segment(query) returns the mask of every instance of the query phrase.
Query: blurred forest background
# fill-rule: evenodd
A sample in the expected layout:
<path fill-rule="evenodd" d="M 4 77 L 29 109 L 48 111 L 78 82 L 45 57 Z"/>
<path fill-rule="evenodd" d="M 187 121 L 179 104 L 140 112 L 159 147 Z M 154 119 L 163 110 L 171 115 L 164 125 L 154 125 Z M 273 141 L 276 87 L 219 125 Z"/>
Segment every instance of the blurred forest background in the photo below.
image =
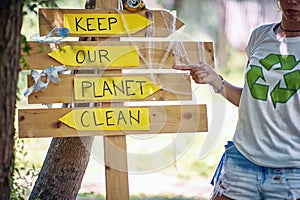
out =
<path fill-rule="evenodd" d="M 159 9 L 176 10 L 177 17 L 185 23 L 185 27 L 179 30 L 180 34 L 193 41 L 214 41 L 216 70 L 222 74 L 225 79 L 239 86 L 243 86 L 243 74 L 247 61 L 244 49 L 252 29 L 262 24 L 280 21 L 280 13 L 276 0 L 144 0 L 149 9 Z M 212 188 L 209 184 L 211 178 L 223 152 L 223 147 L 228 139 L 230 140 L 234 132 L 238 115 L 237 108 L 227 102 L 221 97 L 212 93 L 210 87 L 194 85 L 195 102 L 207 104 L 209 109 L 209 132 L 196 134 L 188 148 L 172 163 L 159 169 L 142 173 L 129 173 L 130 194 L 135 195 L 163 195 L 170 196 L 175 195 L 192 199 L 208 199 Z M 50 143 L 50 138 L 43 139 L 27 139 L 20 141 L 22 147 L 20 151 L 19 163 L 23 163 L 23 168 L 29 168 L 33 165 L 37 172 L 42 165 Z M 85 175 L 78 199 L 90 199 L 92 195 L 105 194 L 104 165 L 96 158 L 91 160 Z M 137 144 L 136 138 L 128 138 L 128 151 L 148 154 L 160 145 L 168 145 L 175 136 L 157 136 L 146 143 Z M 31 35 L 38 33 L 38 17 L 31 13 L 24 18 L 22 33 L 29 39 Z M 210 153 L 204 157 L 199 157 L 201 148 L 206 135 L 217 135 L 215 146 L 211 147 Z M 84 8 L 85 0 L 60 0 L 56 2 L 60 8 Z M 25 90 L 26 72 L 21 71 L 19 83 L 20 94 Z M 28 106 L 27 101 L 21 94 L 18 107 Z M 36 176 L 32 175 L 29 180 L 31 186 Z M 177 147 L 174 147 L 167 156 L 172 156 Z M 19 180 L 27 184 L 28 180 Z M 220 118 L 214 118 L 216 114 Z M 138 172 L 143 172 L 140 168 Z"/>

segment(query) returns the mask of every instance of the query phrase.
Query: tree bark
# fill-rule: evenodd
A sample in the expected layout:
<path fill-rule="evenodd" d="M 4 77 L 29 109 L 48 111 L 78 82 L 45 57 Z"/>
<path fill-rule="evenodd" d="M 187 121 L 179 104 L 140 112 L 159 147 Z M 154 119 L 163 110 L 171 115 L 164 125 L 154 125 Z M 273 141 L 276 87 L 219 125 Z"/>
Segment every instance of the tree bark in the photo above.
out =
<path fill-rule="evenodd" d="M 81 183 L 90 158 L 90 153 L 94 137 L 83 137 L 79 138 L 53 138 L 51 143 L 46 157 L 29 199 L 30 200 L 34 200 L 38 198 L 45 200 L 58 200 L 62 199 L 67 200 L 75 200 L 81 186 Z M 91 9 L 95 8 L 95 0 L 87 0 L 86 5 L 86 9 Z M 91 38 L 82 38 L 79 40 L 91 40 Z"/>
<path fill-rule="evenodd" d="M 93 137 L 85 137 L 83 138 L 53 138 L 51 143 L 46 157 L 44 163 L 29 199 L 34 200 L 38 198 L 45 200 L 58 200 L 62 199 L 67 200 L 75 200 L 81 185 L 82 179 L 84 175 L 89 159 L 90 155 L 90 148 L 93 141 Z"/>
<path fill-rule="evenodd" d="M 14 139 L 15 130 L 14 123 L 17 85 L 19 69 L 20 51 L 20 40 L 21 42 L 20 34 L 22 22 L 22 1 L 16 0 L 7 0 L 0 3 L 0 17 L 1 21 L 0 32 L 0 97 L 1 95 L 0 104 L 1 108 L 0 109 L 0 200 L 5 200 L 10 199 L 10 189 L 12 176 L 12 163 Z"/>

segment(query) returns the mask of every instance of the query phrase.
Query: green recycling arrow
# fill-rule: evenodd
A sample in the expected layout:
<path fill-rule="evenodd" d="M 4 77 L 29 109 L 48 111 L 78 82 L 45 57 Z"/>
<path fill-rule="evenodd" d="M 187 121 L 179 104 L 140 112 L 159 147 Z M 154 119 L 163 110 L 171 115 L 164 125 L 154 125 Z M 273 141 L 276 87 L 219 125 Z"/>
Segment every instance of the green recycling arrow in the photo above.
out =
<path fill-rule="evenodd" d="M 291 72 L 284 75 L 285 82 L 287 86 L 288 89 L 297 90 L 300 88 L 300 70 L 296 70 L 296 71 Z"/>
<path fill-rule="evenodd" d="M 281 67 L 275 70 L 292 70 L 295 66 L 299 64 L 300 61 L 296 61 L 296 59 L 294 55 L 282 55 L 270 54 L 265 58 L 259 61 L 267 70 L 269 70 L 276 64 L 280 63 L 281 65 Z"/>
<path fill-rule="evenodd" d="M 280 86 L 279 86 L 281 81 L 278 82 L 278 83 L 272 91 L 271 94 L 273 104 L 276 109 L 276 103 L 285 103 L 297 92 L 300 87 L 300 82 L 294 81 L 296 80 L 300 80 L 300 70 L 297 70 L 290 73 L 284 75 L 284 79 L 287 86 L 287 88 L 280 88 Z"/>
<path fill-rule="evenodd" d="M 287 88 L 280 88 L 281 79 L 279 81 L 270 93 L 273 104 L 275 109 L 277 103 L 285 103 L 297 92 L 300 87 L 300 74 L 299 70 L 295 70 L 284 75 L 284 80 Z M 247 74 L 247 82 L 250 89 L 251 95 L 252 93 L 253 98 L 260 100 L 266 101 L 267 99 L 269 87 L 270 86 L 256 83 L 259 78 L 266 82 L 263 72 L 263 68 L 255 65 L 251 65 L 249 70 Z M 280 67 L 273 70 L 291 70 L 295 68 L 300 62 L 300 60 L 297 61 L 295 55 L 284 55 L 270 54 L 264 58 L 260 60 L 260 64 L 268 71 L 276 64 L 280 64 Z"/>
<path fill-rule="evenodd" d="M 266 100 L 269 87 L 269 86 L 256 83 L 256 81 L 260 78 L 265 81 L 265 79 L 263 73 L 262 68 L 257 66 L 251 65 L 251 69 L 248 71 L 247 75 L 247 79 L 248 85 L 250 89 L 252 96 L 256 99 L 262 100 Z"/>

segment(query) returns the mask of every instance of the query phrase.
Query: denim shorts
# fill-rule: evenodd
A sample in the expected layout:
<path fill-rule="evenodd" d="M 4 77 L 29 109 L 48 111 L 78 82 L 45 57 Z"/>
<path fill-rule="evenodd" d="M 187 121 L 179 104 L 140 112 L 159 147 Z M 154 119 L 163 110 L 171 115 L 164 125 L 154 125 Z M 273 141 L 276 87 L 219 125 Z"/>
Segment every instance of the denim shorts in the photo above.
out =
<path fill-rule="evenodd" d="M 220 176 L 215 185 L 214 191 L 212 195 L 212 199 L 218 195 L 221 196 L 223 195 L 229 198 L 237 200 L 295 200 L 300 199 L 300 168 L 272 168 L 259 166 L 250 161 L 246 158 L 236 149 L 234 145 L 231 146 L 226 148 L 223 166 Z"/>

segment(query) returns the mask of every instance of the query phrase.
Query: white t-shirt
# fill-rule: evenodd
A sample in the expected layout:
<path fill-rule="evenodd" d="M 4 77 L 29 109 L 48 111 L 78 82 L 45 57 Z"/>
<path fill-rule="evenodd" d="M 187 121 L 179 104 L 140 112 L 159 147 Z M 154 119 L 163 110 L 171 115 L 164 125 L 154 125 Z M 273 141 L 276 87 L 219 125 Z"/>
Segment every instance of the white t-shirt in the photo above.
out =
<path fill-rule="evenodd" d="M 278 168 L 283 167 L 293 167 L 300 168 L 300 94 L 299 90 L 300 86 L 300 37 L 282 38 L 277 36 L 274 32 L 275 23 L 258 27 L 252 33 L 246 50 L 249 61 L 245 76 L 245 83 L 240 102 L 239 111 L 239 118 L 235 134 L 233 140 L 238 150 L 246 157 L 253 162 L 262 166 Z"/>

